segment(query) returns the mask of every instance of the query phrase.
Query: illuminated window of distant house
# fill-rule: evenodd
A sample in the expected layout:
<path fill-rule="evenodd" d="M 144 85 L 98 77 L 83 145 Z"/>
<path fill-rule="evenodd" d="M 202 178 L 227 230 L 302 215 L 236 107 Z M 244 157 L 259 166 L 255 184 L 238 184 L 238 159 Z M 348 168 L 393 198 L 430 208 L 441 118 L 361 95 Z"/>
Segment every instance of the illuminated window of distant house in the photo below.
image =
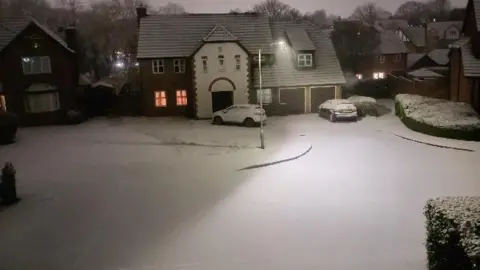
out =
<path fill-rule="evenodd" d="M 161 59 L 155 59 L 157 60 L 152 60 L 152 73 L 155 74 L 163 74 L 164 72 L 164 61 Z"/>
<path fill-rule="evenodd" d="M 7 109 L 6 107 L 6 103 L 5 96 L 4 95 L 0 95 L 0 111 L 4 111 L 4 113 Z"/>
<path fill-rule="evenodd" d="M 385 61 L 385 56 L 383 55 L 380 55 L 376 56 L 376 58 L 377 62 L 382 63 L 386 62 Z"/>
<path fill-rule="evenodd" d="M 220 71 L 224 71 L 225 65 L 224 67 L 225 62 L 224 57 L 223 55 L 219 55 L 218 58 L 219 69 Z"/>
<path fill-rule="evenodd" d="M 383 72 L 374 72 L 373 77 L 373 78 L 377 80 L 378 79 L 384 79 L 385 77 L 385 73 Z"/>
<path fill-rule="evenodd" d="M 393 57 L 394 62 L 398 62 L 402 59 L 402 55 L 400 54 L 395 54 Z"/>
<path fill-rule="evenodd" d="M 33 57 L 23 57 L 22 60 L 22 65 L 23 73 L 26 74 L 42 74 L 51 73 L 51 68 L 50 57 L 46 56 L 35 56 Z"/>
<path fill-rule="evenodd" d="M 241 68 L 241 59 L 240 55 L 235 55 L 235 68 L 236 70 L 240 70 Z"/>
<path fill-rule="evenodd" d="M 156 91 L 154 92 L 155 102 L 155 107 L 162 108 L 160 107 L 165 107 L 167 106 L 167 102 L 166 91 Z"/>
<path fill-rule="evenodd" d="M 207 73 L 208 71 L 208 57 L 206 56 L 202 56 L 202 62 L 203 72 Z"/>
<path fill-rule="evenodd" d="M 312 54 L 299 54 L 298 57 L 298 66 L 301 67 L 311 67 L 313 64 L 312 58 Z"/>
<path fill-rule="evenodd" d="M 174 72 L 177 73 L 185 73 L 185 59 L 174 59 Z"/>
<path fill-rule="evenodd" d="M 356 78 L 360 80 L 363 79 L 363 75 L 361 74 L 356 74 Z"/>
<path fill-rule="evenodd" d="M 176 102 L 177 106 L 186 106 L 187 104 L 187 94 L 186 90 L 176 90 Z"/>
<path fill-rule="evenodd" d="M 261 100 L 263 104 L 268 104 L 272 103 L 272 96 L 271 89 L 263 89 L 261 90 L 257 90 L 257 101 L 259 104 Z M 263 93 L 263 97 L 262 99 L 262 95 Z"/>

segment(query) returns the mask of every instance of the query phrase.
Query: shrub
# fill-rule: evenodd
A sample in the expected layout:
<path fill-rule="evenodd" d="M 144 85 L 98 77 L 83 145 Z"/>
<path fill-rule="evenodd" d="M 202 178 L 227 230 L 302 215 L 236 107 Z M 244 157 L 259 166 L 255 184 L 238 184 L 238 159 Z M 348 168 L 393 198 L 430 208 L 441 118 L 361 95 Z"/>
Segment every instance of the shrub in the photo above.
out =
<path fill-rule="evenodd" d="M 362 96 L 352 96 L 347 99 L 347 100 L 353 103 L 359 112 L 359 115 L 363 117 L 363 116 L 367 115 L 374 116 L 378 116 L 376 100 L 374 98 Z"/>
<path fill-rule="evenodd" d="M 363 96 L 370 97 L 378 99 L 383 98 L 392 98 L 391 84 L 391 80 L 387 79 L 383 80 L 367 80 L 358 82 L 352 85 L 347 85 L 344 90 L 346 97 L 355 96 L 355 95 L 359 96 Z"/>
<path fill-rule="evenodd" d="M 426 219 L 426 231 L 427 233 L 426 246 L 429 270 L 476 270 L 480 269 L 480 197 L 446 197 L 444 198 L 431 199 L 427 201 L 424 212 Z"/>
<path fill-rule="evenodd" d="M 9 112 L 0 112 L 0 144 L 4 144 L 11 143 L 15 140 L 16 133 L 18 129 L 19 123 L 19 119 L 17 115 Z"/>
<path fill-rule="evenodd" d="M 82 112 L 78 110 L 69 110 L 67 113 L 67 123 L 70 124 L 79 124 L 83 122 L 84 120 L 84 116 Z"/>
<path fill-rule="evenodd" d="M 16 172 L 14 167 L 12 163 L 11 162 L 7 162 L 2 170 L 1 180 L 0 185 L 0 198 L 3 204 L 9 205 L 17 202 L 20 199 L 17 197 L 16 186 Z"/>
<path fill-rule="evenodd" d="M 408 95 L 402 94 L 396 96 L 395 103 L 395 113 L 407 127 L 415 131 L 434 136 L 455 139 L 473 141 L 480 141 L 480 127 L 476 120 L 477 115 L 469 115 L 468 108 L 464 108 L 467 104 L 451 102 L 449 101 L 423 97 L 415 95 Z M 443 111 L 435 109 L 436 107 L 444 108 Z"/>

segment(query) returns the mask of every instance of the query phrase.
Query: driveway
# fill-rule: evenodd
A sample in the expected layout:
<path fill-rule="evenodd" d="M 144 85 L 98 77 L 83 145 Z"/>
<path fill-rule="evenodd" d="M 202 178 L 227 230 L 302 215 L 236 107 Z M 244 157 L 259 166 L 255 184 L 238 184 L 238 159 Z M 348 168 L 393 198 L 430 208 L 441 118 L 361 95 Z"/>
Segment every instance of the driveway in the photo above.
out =
<path fill-rule="evenodd" d="M 258 129 L 246 129 L 238 127 L 212 127 L 203 122 L 187 122 L 174 119 L 124 119 L 120 121 L 95 120 L 76 127 L 53 127 L 21 129 L 19 143 L 0 148 L 0 163 L 11 159 L 17 167 L 20 195 L 23 200 L 17 205 L 0 213 L 0 269 L 36 269 L 161 270 L 260 269 L 265 270 L 300 269 L 362 269 L 425 270 L 423 205 L 428 197 L 451 195 L 478 195 L 479 186 L 477 165 L 480 160 L 479 152 L 467 152 L 436 148 L 403 140 L 381 129 L 383 119 L 368 118 L 357 123 L 330 123 L 312 114 L 272 119 L 266 127 L 267 151 L 257 149 Z M 308 140 L 314 147 L 309 154 L 296 161 L 249 171 L 237 171 L 248 162 L 256 163 L 275 155 L 299 140 Z M 191 142 L 202 144 L 220 144 L 227 147 L 194 146 Z"/>

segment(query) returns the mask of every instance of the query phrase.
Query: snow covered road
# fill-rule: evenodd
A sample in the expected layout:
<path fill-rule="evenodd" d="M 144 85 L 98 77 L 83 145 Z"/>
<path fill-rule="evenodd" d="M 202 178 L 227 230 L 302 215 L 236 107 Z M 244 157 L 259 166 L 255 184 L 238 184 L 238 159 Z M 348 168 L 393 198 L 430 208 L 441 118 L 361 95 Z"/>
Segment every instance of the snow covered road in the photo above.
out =
<path fill-rule="evenodd" d="M 18 205 L 0 213 L 0 269 L 119 270 L 213 270 L 292 270 L 316 269 L 345 270 L 358 269 L 425 270 L 423 205 L 428 197 L 450 195 L 479 195 L 478 165 L 480 153 L 456 151 L 431 147 L 406 141 L 379 130 L 378 120 L 368 119 L 355 123 L 332 124 L 313 115 L 285 117 L 267 126 L 268 146 L 278 148 L 265 156 L 257 149 L 230 149 L 187 146 L 166 146 L 158 143 L 166 133 L 150 129 L 146 135 L 131 123 L 112 126 L 99 121 L 76 127 L 56 127 L 22 130 L 20 143 L 0 148 L 0 163 L 11 159 L 17 167 L 20 195 L 23 199 Z M 298 160 L 251 171 L 236 171 L 244 164 L 270 158 L 297 141 L 300 135 L 313 144 L 312 152 Z M 242 131 L 242 138 L 230 140 L 255 144 L 257 129 Z M 207 134 L 195 134 L 199 138 L 210 138 L 207 128 L 201 130 Z M 234 127 L 223 135 L 234 136 L 238 128 Z"/>

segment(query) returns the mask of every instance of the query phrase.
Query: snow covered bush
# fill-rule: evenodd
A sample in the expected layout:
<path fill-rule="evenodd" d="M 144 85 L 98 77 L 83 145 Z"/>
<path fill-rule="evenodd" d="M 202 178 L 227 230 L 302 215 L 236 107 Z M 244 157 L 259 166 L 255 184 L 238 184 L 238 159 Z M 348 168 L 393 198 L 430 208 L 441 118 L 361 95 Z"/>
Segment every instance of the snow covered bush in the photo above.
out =
<path fill-rule="evenodd" d="M 426 244 L 428 263 L 429 269 L 434 270 L 455 269 L 464 270 L 471 269 L 476 270 L 480 269 L 480 197 L 445 197 L 443 198 L 431 199 L 427 201 L 424 213 L 426 217 L 426 227 L 427 235 Z"/>
<path fill-rule="evenodd" d="M 338 105 L 343 104 L 351 104 L 353 103 L 345 99 L 331 99 L 326 101 L 319 106 L 319 109 L 334 110 L 335 110 Z"/>
<path fill-rule="evenodd" d="M 469 104 L 425 97 L 417 95 L 404 94 L 400 94 L 395 97 L 395 107 L 396 113 L 405 125 L 411 129 L 416 131 L 435 136 L 457 139 L 480 141 L 480 117 Z"/>
<path fill-rule="evenodd" d="M 7 162 L 4 167 L 1 171 L 0 184 L 0 195 L 1 203 L 6 205 L 10 205 L 18 202 L 19 198 L 17 197 L 16 186 L 16 170 L 11 162 Z"/>
<path fill-rule="evenodd" d="M 347 99 L 347 100 L 354 104 L 359 112 L 361 112 L 363 117 L 365 115 L 378 116 L 377 109 L 377 104 L 375 99 L 370 97 L 362 96 L 352 96 Z"/>

